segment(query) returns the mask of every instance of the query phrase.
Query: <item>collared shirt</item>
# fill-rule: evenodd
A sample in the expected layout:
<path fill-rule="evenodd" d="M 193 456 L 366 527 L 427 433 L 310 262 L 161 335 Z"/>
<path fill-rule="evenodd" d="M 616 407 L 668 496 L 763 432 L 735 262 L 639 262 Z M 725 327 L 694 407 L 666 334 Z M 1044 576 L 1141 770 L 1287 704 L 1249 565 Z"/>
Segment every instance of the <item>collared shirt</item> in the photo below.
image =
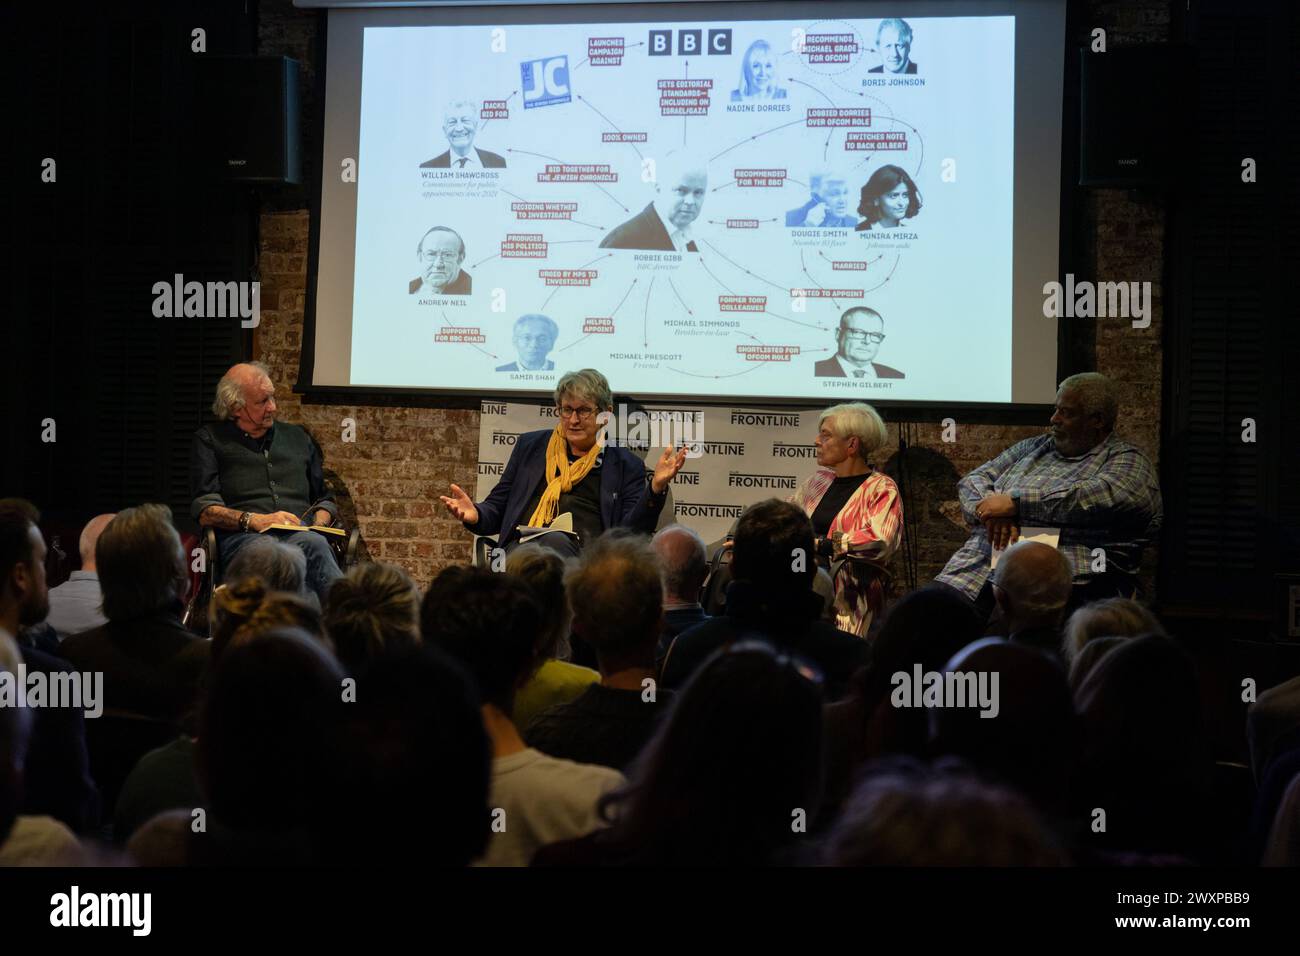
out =
<path fill-rule="evenodd" d="M 1138 448 L 1112 434 L 1083 455 L 1067 457 L 1058 453 L 1050 433 L 1021 441 L 968 474 L 957 485 L 963 517 L 973 530 L 965 544 L 953 556 L 936 579 L 976 598 L 990 577 L 991 543 L 974 509 L 987 494 L 1008 494 L 1019 497 L 1018 526 L 1060 528 L 1058 547 L 1070 563 L 1077 584 L 1094 575 L 1095 549 L 1104 551 L 1105 571 L 1136 575 L 1144 547 L 1154 537 L 1162 522 L 1162 501 L 1156 474 L 1149 460 Z"/>
<path fill-rule="evenodd" d="M 837 354 L 836 359 L 841 368 L 844 372 L 846 377 L 862 379 L 869 379 L 873 380 L 877 378 L 873 364 L 869 361 L 863 366 L 858 366 L 848 362 L 842 354 Z"/>
<path fill-rule="evenodd" d="M 482 169 L 483 167 L 476 148 L 471 147 L 465 157 L 459 157 L 453 149 L 450 153 L 449 160 L 450 169 Z"/>
<path fill-rule="evenodd" d="M 59 639 L 98 627 L 108 621 L 101 610 L 102 596 L 97 573 L 93 571 L 77 570 L 72 572 L 68 580 L 49 591 L 50 610 L 45 621 L 58 633 Z"/>
<path fill-rule="evenodd" d="M 680 253 L 688 251 L 687 247 L 692 240 L 689 226 L 679 228 L 673 223 L 664 219 L 659 210 L 657 203 L 651 205 L 663 225 L 676 251 Z"/>

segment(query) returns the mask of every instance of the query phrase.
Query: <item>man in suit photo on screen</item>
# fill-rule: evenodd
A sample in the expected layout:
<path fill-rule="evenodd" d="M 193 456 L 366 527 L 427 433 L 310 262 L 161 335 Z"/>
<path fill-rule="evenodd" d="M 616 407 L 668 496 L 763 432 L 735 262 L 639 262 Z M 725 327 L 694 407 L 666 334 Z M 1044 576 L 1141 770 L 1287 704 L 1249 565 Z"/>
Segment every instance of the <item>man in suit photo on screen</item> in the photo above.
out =
<path fill-rule="evenodd" d="M 417 247 L 417 256 L 422 272 L 421 276 L 410 281 L 408 289 L 408 294 L 465 295 L 472 293 L 472 277 L 461 268 L 465 255 L 465 245 L 458 233 L 446 226 L 435 226 L 426 232 Z"/>
<path fill-rule="evenodd" d="M 554 362 L 547 357 L 558 337 L 559 331 L 557 323 L 548 316 L 540 314 L 525 314 L 515 321 L 513 332 L 513 343 L 517 353 L 517 361 L 496 367 L 497 372 L 536 371 L 554 371 Z"/>
<path fill-rule="evenodd" d="M 448 104 L 444 112 L 442 129 L 451 148 L 437 156 L 420 164 L 420 168 L 443 168 L 468 169 L 506 168 L 505 160 L 501 155 L 486 150 L 475 148 L 473 144 L 480 125 L 479 103 L 467 100 L 457 100 Z"/>
<path fill-rule="evenodd" d="M 848 377 L 858 379 L 901 379 L 905 377 L 904 372 L 873 361 L 885 337 L 883 318 L 877 311 L 866 307 L 858 306 L 846 310 L 842 315 L 836 335 L 837 352 L 835 356 L 815 363 L 814 372 L 815 377 Z"/>
<path fill-rule="evenodd" d="M 700 213 L 707 188 L 708 177 L 706 160 L 685 154 L 678 154 L 657 162 L 655 197 L 642 211 L 612 230 L 600 243 L 601 248 L 698 252 L 690 227 Z"/>
<path fill-rule="evenodd" d="M 917 64 L 910 60 L 910 49 L 912 42 L 912 29 L 906 21 L 898 18 L 883 19 L 877 31 L 876 47 L 882 58 L 882 64 L 867 70 L 871 73 L 917 74 Z"/>
<path fill-rule="evenodd" d="M 859 220 L 850 210 L 850 190 L 845 173 L 829 170 L 817 170 L 811 173 L 809 183 L 811 198 L 801 206 L 786 213 L 785 222 L 786 227 L 855 228 Z"/>

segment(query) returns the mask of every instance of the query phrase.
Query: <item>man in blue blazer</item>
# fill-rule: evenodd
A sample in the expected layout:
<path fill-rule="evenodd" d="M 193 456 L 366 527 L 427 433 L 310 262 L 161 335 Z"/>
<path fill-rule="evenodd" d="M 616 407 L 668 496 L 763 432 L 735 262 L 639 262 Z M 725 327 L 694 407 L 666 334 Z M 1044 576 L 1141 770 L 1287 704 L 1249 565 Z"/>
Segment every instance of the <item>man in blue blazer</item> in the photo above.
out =
<path fill-rule="evenodd" d="M 598 413 L 614 409 L 607 379 L 593 368 L 564 374 L 555 388 L 559 422 L 555 428 L 528 432 L 519 437 L 501 478 L 485 500 L 475 503 L 456 483 L 450 486 L 451 495 L 439 496 L 446 509 L 476 535 L 498 535 L 498 546 L 508 550 L 519 541 L 518 526 L 527 524 L 540 507 L 547 517 L 545 523 L 566 512 L 573 515 L 573 527 L 581 546 L 610 527 L 621 526 L 652 533 L 666 499 L 667 487 L 685 461 L 687 449 L 665 449 L 650 474 L 640 456 L 622 446 L 597 447 L 602 425 Z M 555 458 L 562 450 L 564 462 Z"/>

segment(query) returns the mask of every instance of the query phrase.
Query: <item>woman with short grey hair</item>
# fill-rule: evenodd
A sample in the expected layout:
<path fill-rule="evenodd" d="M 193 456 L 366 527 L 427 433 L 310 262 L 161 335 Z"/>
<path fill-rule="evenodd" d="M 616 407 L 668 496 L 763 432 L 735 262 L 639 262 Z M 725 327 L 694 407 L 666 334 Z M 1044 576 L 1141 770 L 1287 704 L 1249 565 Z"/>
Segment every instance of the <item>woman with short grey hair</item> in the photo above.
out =
<path fill-rule="evenodd" d="M 840 629 L 865 637 L 873 619 L 884 607 L 884 587 L 881 575 L 872 570 L 882 568 L 899 548 L 903 523 L 901 499 L 894 481 L 874 468 L 870 459 L 885 442 L 886 428 L 878 413 L 866 403 L 849 403 L 830 407 L 821 412 L 816 443 L 818 468 L 788 500 L 802 507 L 812 522 L 818 561 L 831 570 L 835 583 L 835 622 Z"/>
<path fill-rule="evenodd" d="M 612 392 L 605 376 L 593 368 L 563 374 L 555 388 L 556 426 L 520 435 L 500 480 L 484 500 L 476 503 L 457 485 L 452 483 L 449 495 L 440 496 L 443 505 L 475 535 L 497 535 L 498 546 L 508 551 L 521 541 L 521 529 L 550 529 L 558 519 L 565 519 L 556 532 L 530 532 L 528 538 L 570 556 L 609 527 L 624 526 L 652 533 L 666 500 L 667 486 L 685 462 L 687 448 L 666 448 L 647 477 L 644 461 L 629 448 L 603 444 L 601 415 L 613 410 Z"/>

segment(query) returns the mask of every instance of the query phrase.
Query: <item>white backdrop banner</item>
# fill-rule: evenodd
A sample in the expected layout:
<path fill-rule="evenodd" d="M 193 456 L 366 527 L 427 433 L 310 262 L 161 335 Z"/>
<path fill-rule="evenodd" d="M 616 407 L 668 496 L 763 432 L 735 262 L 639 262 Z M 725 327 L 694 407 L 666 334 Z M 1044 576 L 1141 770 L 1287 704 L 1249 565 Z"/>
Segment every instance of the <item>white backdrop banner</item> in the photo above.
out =
<path fill-rule="evenodd" d="M 666 444 L 689 444 L 688 460 L 671 485 L 671 497 L 660 526 L 676 521 L 694 528 L 708 544 L 718 543 L 747 505 L 770 497 L 787 498 L 816 468 L 814 443 L 820 409 L 781 410 L 654 403 L 641 406 L 618 405 L 606 428 L 606 443 L 626 445 L 654 460 Z M 495 486 L 519 436 L 530 431 L 553 428 L 557 417 L 553 405 L 483 401 L 482 406 L 475 500 L 481 501 Z"/>

